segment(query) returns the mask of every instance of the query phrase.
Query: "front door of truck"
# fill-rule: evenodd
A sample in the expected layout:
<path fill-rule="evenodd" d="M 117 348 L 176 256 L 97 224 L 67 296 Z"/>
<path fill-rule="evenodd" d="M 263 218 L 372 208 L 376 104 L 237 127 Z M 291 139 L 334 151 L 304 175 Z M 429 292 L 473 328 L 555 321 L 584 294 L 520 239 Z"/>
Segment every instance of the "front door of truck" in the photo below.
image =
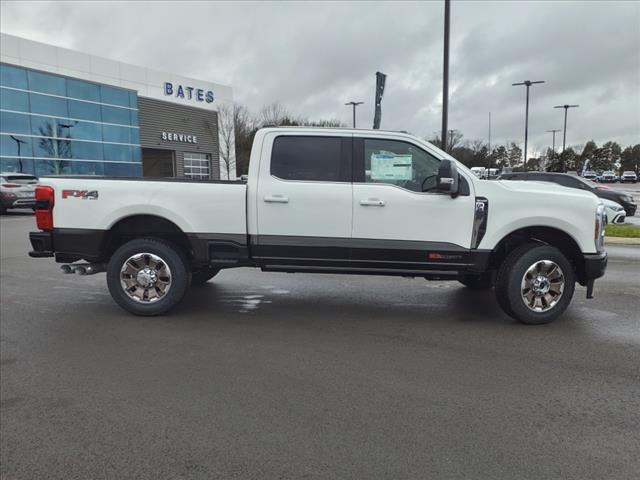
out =
<path fill-rule="evenodd" d="M 436 191 L 436 181 L 440 160 L 424 148 L 405 139 L 354 138 L 354 162 L 352 263 L 354 267 L 413 270 L 455 270 L 469 261 L 475 204 L 471 182 L 462 175 L 460 181 L 461 194 L 455 198 Z"/>
<path fill-rule="evenodd" d="M 351 178 L 352 136 L 327 133 L 326 135 L 280 134 L 276 131 L 267 135 L 264 140 L 258 181 L 255 210 L 257 214 L 257 234 L 251 237 L 253 255 L 262 265 L 348 266 L 350 252 L 349 245 L 352 227 L 352 189 Z"/>

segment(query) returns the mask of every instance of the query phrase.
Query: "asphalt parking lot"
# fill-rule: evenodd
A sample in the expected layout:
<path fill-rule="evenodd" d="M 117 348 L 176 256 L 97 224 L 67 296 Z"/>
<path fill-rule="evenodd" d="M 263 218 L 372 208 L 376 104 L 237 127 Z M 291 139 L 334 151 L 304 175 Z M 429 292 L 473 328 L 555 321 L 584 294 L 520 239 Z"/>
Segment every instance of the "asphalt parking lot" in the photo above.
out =
<path fill-rule="evenodd" d="M 270 274 L 247 268 L 223 272 L 207 285 L 190 290 L 183 304 L 168 316 L 157 318 L 130 317 L 109 298 L 103 274 L 87 277 L 61 274 L 52 259 L 28 259 L 27 232 L 33 228 L 33 217 L 15 214 L 1 218 L 0 317 L 0 458 L 2 479 L 95 479 L 130 478 L 213 479 L 327 478 L 636 479 L 640 466 L 640 248 L 611 245 L 608 274 L 596 284 L 596 299 L 585 300 L 585 289 L 578 286 L 572 306 L 558 322 L 536 328 L 515 323 L 500 311 L 491 295 L 468 291 L 456 283 L 397 278 Z"/>

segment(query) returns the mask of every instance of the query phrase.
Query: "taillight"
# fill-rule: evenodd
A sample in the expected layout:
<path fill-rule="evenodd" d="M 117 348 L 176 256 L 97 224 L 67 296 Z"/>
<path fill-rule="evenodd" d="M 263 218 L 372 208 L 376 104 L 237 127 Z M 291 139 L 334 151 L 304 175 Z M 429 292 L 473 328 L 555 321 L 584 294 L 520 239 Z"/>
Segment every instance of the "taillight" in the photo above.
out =
<path fill-rule="evenodd" d="M 36 206 L 35 212 L 37 227 L 41 230 L 49 231 L 53 230 L 53 215 L 52 211 L 54 206 L 54 188 L 47 186 L 36 186 L 35 190 Z"/>

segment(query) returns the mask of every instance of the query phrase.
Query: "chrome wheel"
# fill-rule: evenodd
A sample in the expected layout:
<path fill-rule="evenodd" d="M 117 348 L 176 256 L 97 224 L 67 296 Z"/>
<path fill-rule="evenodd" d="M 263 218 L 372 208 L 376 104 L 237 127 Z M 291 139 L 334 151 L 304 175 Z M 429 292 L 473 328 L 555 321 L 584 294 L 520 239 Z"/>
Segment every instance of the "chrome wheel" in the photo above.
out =
<path fill-rule="evenodd" d="M 563 295 L 565 283 L 565 277 L 563 272 L 559 265 L 552 261 L 548 260 L 540 260 L 529 267 L 526 271 L 521 282 L 521 292 L 522 300 L 529 309 L 535 312 L 546 312 L 554 308 Z"/>
<path fill-rule="evenodd" d="M 140 303 L 146 304 L 155 302 L 163 298 L 171 288 L 172 280 L 170 268 L 162 258 L 154 254 L 148 253 L 138 253 L 128 258 L 124 263 L 120 272 L 120 283 L 123 290 L 128 297 Z"/>

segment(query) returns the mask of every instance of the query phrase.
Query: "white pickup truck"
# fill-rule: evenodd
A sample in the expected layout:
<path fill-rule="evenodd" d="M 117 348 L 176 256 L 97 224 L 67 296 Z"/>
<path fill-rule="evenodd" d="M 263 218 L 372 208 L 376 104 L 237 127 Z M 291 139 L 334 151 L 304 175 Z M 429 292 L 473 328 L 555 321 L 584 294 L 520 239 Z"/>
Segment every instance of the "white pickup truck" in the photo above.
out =
<path fill-rule="evenodd" d="M 225 268 L 252 266 L 266 271 L 410 276 L 436 280 L 457 280 L 472 289 L 495 288 L 497 301 L 507 314 L 527 324 L 547 323 L 558 317 L 570 303 L 576 282 L 587 286 L 587 298 L 592 296 L 594 280 L 604 274 L 607 258 L 603 245 L 603 206 L 594 194 L 544 183 L 481 180 L 449 155 L 425 141 L 403 133 L 360 130 L 285 127 L 261 129 L 255 136 L 247 181 L 191 181 L 187 179 L 155 179 L 87 177 L 44 177 L 37 189 L 36 219 L 40 231 L 31 233 L 32 257 L 55 257 L 66 273 L 88 274 L 106 271 L 108 287 L 115 301 L 127 311 L 141 315 L 161 315 L 179 302 L 190 285 L 204 283 Z"/>

